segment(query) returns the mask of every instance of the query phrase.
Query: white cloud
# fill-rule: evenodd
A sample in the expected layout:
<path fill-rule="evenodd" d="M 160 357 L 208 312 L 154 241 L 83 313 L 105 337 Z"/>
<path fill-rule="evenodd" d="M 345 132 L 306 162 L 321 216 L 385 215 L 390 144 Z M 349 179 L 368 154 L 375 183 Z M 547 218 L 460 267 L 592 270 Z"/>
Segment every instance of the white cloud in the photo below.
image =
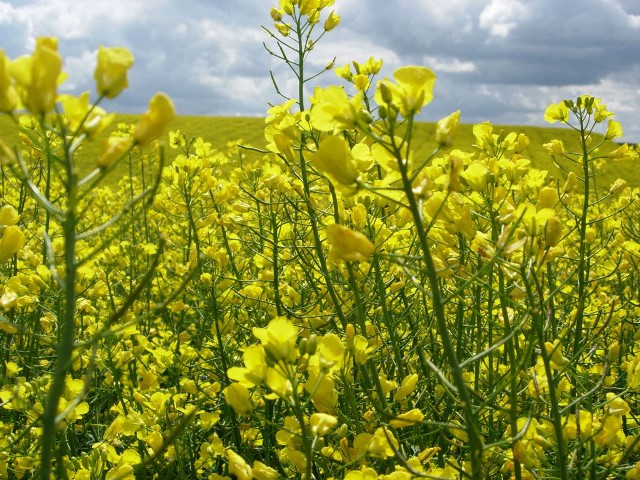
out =
<path fill-rule="evenodd" d="M 491 0 L 491 2 L 481 13 L 479 19 L 479 26 L 484 29 L 488 30 L 492 36 L 503 38 L 507 38 L 512 30 L 516 27 L 518 23 L 528 12 L 528 8 L 518 0 Z"/>
<path fill-rule="evenodd" d="M 457 58 L 451 58 L 431 56 L 423 56 L 423 63 L 433 69 L 437 73 L 441 72 L 454 73 L 468 73 L 476 71 L 477 67 L 474 62 L 468 61 L 462 61 Z"/>

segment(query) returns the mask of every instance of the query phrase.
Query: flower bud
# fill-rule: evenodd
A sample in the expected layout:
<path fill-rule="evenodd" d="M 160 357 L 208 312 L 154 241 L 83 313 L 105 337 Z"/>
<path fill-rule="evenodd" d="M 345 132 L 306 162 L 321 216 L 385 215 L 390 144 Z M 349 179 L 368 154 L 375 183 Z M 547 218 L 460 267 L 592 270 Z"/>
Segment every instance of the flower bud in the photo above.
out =
<path fill-rule="evenodd" d="M 13 225 L 6 228 L 0 241 L 0 263 L 4 263 L 8 260 L 21 249 L 26 241 L 26 237 L 19 227 Z"/>
<path fill-rule="evenodd" d="M 622 192 L 627 186 L 627 181 L 623 179 L 619 178 L 615 180 L 615 181 L 612 185 L 609 190 L 610 195 L 616 195 Z"/>
<path fill-rule="evenodd" d="M 556 216 L 551 216 L 547 221 L 545 229 L 545 236 L 544 238 L 546 247 L 552 247 L 556 246 L 559 242 L 562 236 L 563 225 L 560 219 Z"/>
<path fill-rule="evenodd" d="M 166 95 L 162 93 L 157 93 L 151 99 L 149 105 L 149 110 L 142 115 L 135 127 L 133 135 L 135 142 L 141 146 L 146 146 L 161 136 L 165 128 L 168 124 L 175 116 L 175 110 L 171 99 Z"/>
<path fill-rule="evenodd" d="M 334 11 L 332 11 L 327 18 L 324 23 L 324 30 L 328 32 L 332 30 L 339 24 L 340 20 L 340 16 Z"/>
<path fill-rule="evenodd" d="M 129 137 L 107 137 L 103 142 L 100 156 L 96 162 L 98 167 L 103 169 L 108 167 L 119 159 L 130 149 L 133 144 L 133 139 Z"/>
<path fill-rule="evenodd" d="M 613 120 L 609 120 L 607 130 L 605 134 L 605 139 L 610 140 L 617 137 L 622 137 L 623 133 L 622 125 L 618 122 Z"/>
<path fill-rule="evenodd" d="M 332 224 L 327 227 L 327 238 L 331 248 L 329 255 L 329 259 L 336 261 L 365 261 L 373 255 L 375 251 L 375 246 L 365 235 L 338 224 Z"/>
<path fill-rule="evenodd" d="M 577 183 L 577 175 L 573 172 L 569 172 L 567 179 L 563 187 L 563 193 L 568 193 L 572 191 L 576 187 Z"/>
<path fill-rule="evenodd" d="M 128 49 L 121 47 L 105 47 L 101 46 L 98 51 L 98 60 L 94 74 L 94 78 L 96 82 L 96 89 L 99 95 L 103 95 L 108 98 L 116 98 L 128 84 L 127 72 L 133 64 L 134 58 L 132 54 Z"/>
<path fill-rule="evenodd" d="M 460 110 L 458 110 L 438 121 L 436 127 L 436 142 L 441 146 L 448 146 L 452 144 L 458 128 L 460 117 Z"/>
<path fill-rule="evenodd" d="M 274 22 L 278 22 L 281 21 L 284 11 L 273 7 L 270 11 L 270 15 Z"/>
<path fill-rule="evenodd" d="M 550 142 L 542 145 L 545 150 L 551 155 L 560 156 L 564 155 L 564 146 L 561 140 L 554 139 Z"/>

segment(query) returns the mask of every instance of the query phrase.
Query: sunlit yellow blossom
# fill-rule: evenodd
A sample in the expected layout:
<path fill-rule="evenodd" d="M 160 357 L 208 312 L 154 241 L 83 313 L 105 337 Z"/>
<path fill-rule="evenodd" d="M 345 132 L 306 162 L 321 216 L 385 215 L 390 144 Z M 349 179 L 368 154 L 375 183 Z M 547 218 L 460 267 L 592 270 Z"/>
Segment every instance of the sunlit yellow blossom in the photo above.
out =
<path fill-rule="evenodd" d="M 609 190 L 609 194 L 616 195 L 622 192 L 627 186 L 627 181 L 623 179 L 619 178 L 614 181 Z"/>
<path fill-rule="evenodd" d="M 483 123 L 474 125 L 472 130 L 476 140 L 476 146 L 484 151 L 488 151 L 495 142 L 493 133 L 493 125 L 487 121 Z"/>
<path fill-rule="evenodd" d="M 9 226 L 17 224 L 20 218 L 19 214 L 13 206 L 9 205 L 4 205 L 0 210 L 0 229 Z"/>
<path fill-rule="evenodd" d="M 607 130 L 605 134 L 605 139 L 610 140 L 622 136 L 624 132 L 623 133 L 622 125 L 618 122 L 614 120 L 609 120 Z"/>
<path fill-rule="evenodd" d="M 293 14 L 294 8 L 294 3 L 298 3 L 291 0 L 280 0 L 280 9 L 282 9 L 286 14 L 291 15 Z"/>
<path fill-rule="evenodd" d="M 538 202 L 535 207 L 539 210 L 543 208 L 554 208 L 559 201 L 559 197 L 558 193 L 556 189 L 552 187 L 546 186 L 539 190 L 538 196 Z"/>
<path fill-rule="evenodd" d="M 609 117 L 614 115 L 614 113 L 607 110 L 606 105 L 602 103 L 599 98 L 594 98 L 593 106 L 588 113 L 593 113 L 593 117 L 595 122 L 600 123 L 607 119 Z M 595 107 L 595 113 L 592 112 Z M 587 97 L 586 95 L 583 97 Z"/>
<path fill-rule="evenodd" d="M 232 383 L 223 390 L 223 394 L 227 403 L 231 406 L 238 415 L 249 415 L 254 409 L 249 397 L 249 390 L 243 385 L 239 383 Z"/>
<path fill-rule="evenodd" d="M 280 22 L 276 22 L 274 25 L 275 27 L 282 36 L 287 37 L 291 31 L 291 25 Z"/>
<path fill-rule="evenodd" d="M 514 153 L 521 153 L 526 149 L 530 142 L 529 138 L 524 134 L 520 132 L 517 137 L 516 143 L 514 147 Z"/>
<path fill-rule="evenodd" d="M 252 466 L 252 478 L 256 480 L 278 480 L 280 477 L 279 473 L 274 469 L 270 467 L 259 461 L 255 460 Z"/>
<path fill-rule="evenodd" d="M 576 186 L 578 182 L 577 175 L 573 172 L 569 172 L 568 176 L 567 174 L 567 179 L 563 187 L 563 193 L 568 193 L 573 191 L 573 190 Z"/>
<path fill-rule="evenodd" d="M 341 67 L 337 67 L 334 69 L 334 73 L 339 77 L 343 79 L 348 81 L 352 81 L 353 77 L 353 73 L 352 73 L 350 68 L 350 64 L 346 64 Z"/>
<path fill-rule="evenodd" d="M 332 30 L 339 24 L 340 20 L 340 15 L 339 15 L 334 11 L 332 11 L 327 18 L 324 23 L 324 30 L 326 31 L 330 31 Z"/>
<path fill-rule="evenodd" d="M 336 183 L 346 186 L 353 186 L 357 181 L 359 177 L 359 173 L 356 168 L 352 154 L 345 139 L 339 136 L 331 135 L 322 140 L 317 151 L 312 158 L 312 162 L 315 167 L 322 172 L 328 174 Z"/>
<path fill-rule="evenodd" d="M 478 161 L 472 161 L 469 165 L 460 175 L 466 182 L 471 189 L 477 192 L 481 192 L 485 190 L 487 186 L 490 172 L 484 162 Z"/>
<path fill-rule="evenodd" d="M 315 413 L 311 415 L 309 422 L 311 427 L 312 434 L 315 436 L 319 436 L 321 437 L 327 435 L 337 424 L 338 419 L 334 416 L 323 413 Z"/>
<path fill-rule="evenodd" d="M 393 399 L 397 402 L 401 402 L 404 400 L 415 390 L 419 376 L 416 374 L 410 374 L 405 377 L 402 381 L 400 386 L 396 392 Z"/>
<path fill-rule="evenodd" d="M 26 237 L 22 231 L 18 226 L 13 225 L 6 228 L 5 229 L 0 240 L 0 263 L 3 263 L 7 261 L 23 247 L 26 241 Z"/>
<path fill-rule="evenodd" d="M 545 243 L 547 247 L 552 247 L 556 246 L 559 242 L 562 236 L 563 232 L 563 225 L 561 220 L 556 216 L 551 216 L 547 221 L 545 229 Z"/>
<path fill-rule="evenodd" d="M 62 59 L 57 50 L 57 40 L 48 38 L 39 38 L 32 56 L 19 57 L 10 64 L 10 70 L 17 83 L 18 90 L 22 98 L 23 105 L 32 113 L 42 114 L 51 112 L 54 108 L 57 94 L 57 88 L 62 72 Z"/>
<path fill-rule="evenodd" d="M 310 113 L 310 120 L 313 127 L 321 131 L 330 132 L 336 129 L 350 129 L 360 122 L 362 118 L 361 112 L 363 108 L 363 95 L 361 91 L 357 92 L 353 97 L 349 98 L 344 88 L 337 86 L 330 86 L 323 89 L 319 87 L 316 88 L 312 100 L 313 104 Z"/>
<path fill-rule="evenodd" d="M 162 93 L 157 93 L 151 99 L 149 105 L 149 110 L 143 114 L 137 123 L 134 130 L 133 137 L 136 143 L 141 146 L 146 146 L 162 135 L 163 131 L 169 123 L 175 116 L 175 112 L 173 104 L 170 98 Z"/>
<path fill-rule="evenodd" d="M 228 465 L 229 463 L 229 471 L 239 480 L 252 480 L 252 471 L 251 467 L 247 464 L 243 458 L 231 449 L 226 450 Z"/>
<path fill-rule="evenodd" d="M 561 103 L 551 105 L 546 108 L 544 115 L 544 119 L 548 122 L 552 124 L 557 121 L 566 122 L 568 119 L 568 108 L 563 102 L 559 102 Z"/>
<path fill-rule="evenodd" d="M 251 345 L 244 350 L 243 357 L 245 368 L 237 367 L 233 367 L 229 368 L 227 374 L 230 379 L 243 383 L 248 388 L 259 385 L 263 383 L 267 373 L 267 363 L 264 348 L 260 345 Z"/>
<path fill-rule="evenodd" d="M 10 60 L 6 55 L 4 50 L 0 48 L 0 112 L 4 112 L 6 113 L 11 112 L 17 108 L 18 104 L 18 95 L 13 84 L 12 84 L 10 72 Z"/>
<path fill-rule="evenodd" d="M 69 127 L 74 131 L 81 127 L 81 131 L 91 138 L 96 135 L 109 125 L 115 116 L 114 114 L 107 115 L 105 111 L 101 108 L 96 106 L 90 105 L 89 98 L 89 92 L 85 92 L 77 97 L 70 95 L 59 95 L 58 100 L 69 123 Z"/>
<path fill-rule="evenodd" d="M 272 19 L 276 22 L 277 22 L 281 21 L 284 11 L 274 7 L 270 9 L 270 15 Z"/>
<path fill-rule="evenodd" d="M 344 477 L 344 480 L 376 480 L 379 478 L 377 473 L 374 469 L 370 467 L 362 466 L 360 470 L 354 470 L 348 471 Z"/>
<path fill-rule="evenodd" d="M 409 427 L 421 422 L 424 418 L 424 415 L 419 409 L 415 408 L 414 409 L 396 416 L 396 417 L 390 420 L 390 425 L 395 428 L 402 428 Z"/>
<path fill-rule="evenodd" d="M 406 117 L 419 113 L 422 107 L 429 103 L 433 97 L 433 90 L 436 76 L 434 72 L 427 67 L 417 66 L 404 66 L 396 70 L 393 75 L 396 82 L 395 84 L 387 80 L 383 80 L 378 86 L 376 93 L 376 101 L 380 104 L 385 104 L 392 102 L 399 110 L 402 115 Z"/>
<path fill-rule="evenodd" d="M 557 156 L 562 156 L 564 153 L 564 146 L 562 140 L 553 139 L 552 141 L 541 146 L 550 154 Z"/>
<path fill-rule="evenodd" d="M 626 143 L 608 153 L 608 157 L 613 160 L 623 160 L 631 158 L 630 153 L 629 145 Z"/>
<path fill-rule="evenodd" d="M 370 84 L 368 76 L 367 76 L 363 74 L 358 74 L 353 77 L 353 82 L 355 86 L 358 90 L 364 91 L 368 88 Z"/>
<path fill-rule="evenodd" d="M 454 136 L 456 135 L 460 118 L 460 110 L 458 110 L 438 121 L 436 125 L 436 142 L 440 145 L 445 146 L 452 145 Z"/>
<path fill-rule="evenodd" d="M 97 64 L 94 73 L 94 78 L 96 82 L 96 89 L 99 95 L 103 95 L 109 98 L 114 98 L 120 94 L 128 85 L 127 73 L 133 64 L 134 60 L 132 53 L 128 49 L 121 47 L 107 47 L 101 46 L 98 51 L 98 55 Z"/>
<path fill-rule="evenodd" d="M 327 238 L 331 247 L 329 255 L 330 259 L 336 261 L 364 261 L 371 257 L 375 251 L 375 246 L 365 235 L 338 224 L 332 224 L 327 227 Z"/>
<path fill-rule="evenodd" d="M 110 136 L 103 140 L 101 152 L 96 163 L 99 168 L 106 168 L 123 157 L 133 144 L 133 139 L 130 137 L 120 137 Z"/>
<path fill-rule="evenodd" d="M 295 359 L 297 352 L 295 346 L 298 336 L 299 330 L 291 321 L 284 317 L 277 317 L 270 321 L 266 328 L 253 328 L 252 332 L 261 342 L 264 349 L 268 357 L 275 361 L 285 360 L 286 361 L 291 361 Z"/>
<path fill-rule="evenodd" d="M 381 59 L 377 60 L 373 57 L 369 57 L 365 63 L 360 65 L 360 73 L 367 75 L 374 75 L 379 72 L 383 65 L 383 60 Z"/>

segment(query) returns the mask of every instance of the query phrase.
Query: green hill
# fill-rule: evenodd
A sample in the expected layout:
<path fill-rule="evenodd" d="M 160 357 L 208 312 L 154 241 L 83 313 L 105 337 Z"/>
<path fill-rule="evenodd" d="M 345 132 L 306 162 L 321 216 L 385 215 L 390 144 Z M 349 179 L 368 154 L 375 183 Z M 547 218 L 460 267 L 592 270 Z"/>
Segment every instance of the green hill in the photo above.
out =
<path fill-rule="evenodd" d="M 179 130 L 191 137 L 201 137 L 212 144 L 214 148 L 224 150 L 228 142 L 240 139 L 243 144 L 261 148 L 265 147 L 263 132 L 264 118 L 231 117 L 180 116 L 171 123 L 170 130 Z M 570 129 L 523 126 L 494 126 L 494 132 L 499 132 L 502 127 L 508 132 L 513 131 L 525 133 L 530 139 L 530 145 L 522 155 L 530 159 L 536 168 L 548 170 L 550 174 L 561 178 L 564 176 L 554 164 L 542 145 L 553 139 L 562 140 L 568 150 L 575 149 L 577 145 L 574 132 Z M 625 178 L 631 187 L 640 187 L 640 169 L 634 168 L 631 162 L 608 162 L 601 173 L 599 184 L 605 188 L 618 178 Z M 434 148 L 435 123 L 418 123 L 413 142 L 414 154 L 416 158 L 425 158 Z M 472 125 L 460 125 L 454 147 L 469 151 L 475 140 L 472 131 Z M 16 127 L 9 117 L 0 114 L 0 137 L 10 144 L 14 144 Z M 96 158 L 100 147 L 100 142 L 98 138 L 95 142 L 88 142 L 83 148 L 82 156 L 86 158 Z M 120 123 L 132 123 L 136 121 L 136 115 L 120 114 L 103 135 L 106 135 Z M 608 142 L 603 149 L 604 153 L 618 147 L 614 142 Z M 594 142 L 600 140 L 594 137 Z"/>

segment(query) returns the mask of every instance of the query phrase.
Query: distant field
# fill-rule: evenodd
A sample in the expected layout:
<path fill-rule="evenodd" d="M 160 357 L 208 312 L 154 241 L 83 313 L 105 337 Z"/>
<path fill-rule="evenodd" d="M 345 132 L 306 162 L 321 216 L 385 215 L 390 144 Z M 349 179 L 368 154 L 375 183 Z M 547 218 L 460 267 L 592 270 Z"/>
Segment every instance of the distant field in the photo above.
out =
<path fill-rule="evenodd" d="M 264 149 L 265 142 L 263 134 L 264 118 L 236 117 L 179 116 L 172 122 L 170 129 L 180 131 L 194 137 L 201 137 L 218 149 L 225 149 L 227 142 L 241 139 L 243 144 Z M 498 133 L 502 127 L 507 131 L 524 132 L 532 141 L 523 155 L 531 160 L 535 167 L 548 170 L 551 175 L 563 178 L 561 172 L 554 166 L 550 157 L 541 146 L 555 138 L 563 141 L 567 149 L 576 148 L 575 133 L 568 129 L 522 126 L 494 126 L 494 132 Z M 616 178 L 625 178 L 631 187 L 640 187 L 640 170 L 629 162 L 610 162 L 601 173 L 599 184 L 604 187 L 610 185 Z M 418 158 L 428 155 L 434 148 L 433 135 L 435 123 L 418 123 L 413 143 L 414 155 Z M 453 147 L 469 151 L 474 142 L 472 125 L 461 125 Z M 0 115 L 0 137 L 9 143 L 15 143 L 15 127 L 11 119 L 5 115 Z M 100 141 L 87 143 L 81 155 L 87 159 L 95 158 L 99 150 Z M 111 126 L 112 131 L 120 122 L 131 123 L 136 122 L 136 116 L 120 114 Z M 602 152 L 608 152 L 618 146 L 609 141 Z"/>

